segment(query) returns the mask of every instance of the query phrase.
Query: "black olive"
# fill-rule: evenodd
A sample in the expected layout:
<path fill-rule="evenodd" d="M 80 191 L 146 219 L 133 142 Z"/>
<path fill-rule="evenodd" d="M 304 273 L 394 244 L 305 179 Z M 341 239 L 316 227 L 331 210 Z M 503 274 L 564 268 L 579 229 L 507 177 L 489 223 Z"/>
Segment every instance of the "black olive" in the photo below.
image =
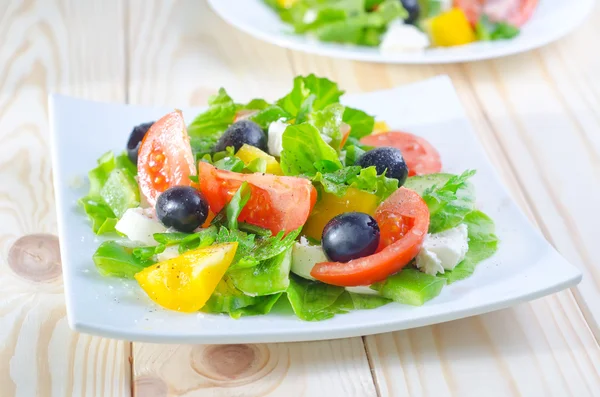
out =
<path fill-rule="evenodd" d="M 322 246 L 325 253 L 330 260 L 337 262 L 348 262 L 348 261 L 373 254 L 376 250 L 379 244 L 380 236 L 380 230 L 376 220 L 367 214 L 359 212 L 348 212 L 335 217 L 328 222 L 323 231 L 322 238 Z"/>
<path fill-rule="evenodd" d="M 265 134 L 261 127 L 253 121 L 247 120 L 240 120 L 231 125 L 220 138 L 214 149 L 215 152 L 225 151 L 228 146 L 233 146 L 236 152 L 238 150 L 245 144 L 247 144 L 258 148 L 266 152 L 267 150 L 267 139 Z"/>
<path fill-rule="evenodd" d="M 200 191 L 188 186 L 176 186 L 168 189 L 159 195 L 155 207 L 158 219 L 167 227 L 172 227 L 181 232 L 189 233 L 203 224 L 206 220 L 208 215 L 209 209 L 208 203 Z"/>
<path fill-rule="evenodd" d="M 147 132 L 154 123 L 155 122 L 147 122 L 134 127 L 131 133 L 126 146 L 127 152 L 129 158 L 133 163 L 137 165 L 138 154 L 141 143 Z"/>
<path fill-rule="evenodd" d="M 386 172 L 385 177 L 397 179 L 400 187 L 404 184 L 408 175 L 408 168 L 400 150 L 390 147 L 378 147 L 367 152 L 357 159 L 356 164 L 363 168 L 367 168 L 371 166 L 375 166 L 378 174 L 382 174 Z"/>
<path fill-rule="evenodd" d="M 404 21 L 409 24 L 414 24 L 418 20 L 420 13 L 420 9 L 419 0 L 401 0 L 402 5 L 407 12 L 408 16 Z"/>

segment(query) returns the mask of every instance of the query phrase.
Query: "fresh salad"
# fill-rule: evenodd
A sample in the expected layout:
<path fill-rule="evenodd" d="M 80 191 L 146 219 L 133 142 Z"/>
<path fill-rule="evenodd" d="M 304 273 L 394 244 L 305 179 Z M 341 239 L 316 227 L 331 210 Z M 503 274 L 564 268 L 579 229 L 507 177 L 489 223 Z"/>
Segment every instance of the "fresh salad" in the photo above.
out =
<path fill-rule="evenodd" d="M 282 20 L 292 26 L 295 33 L 305 35 L 309 38 L 326 42 L 345 43 L 364 46 L 377 47 L 384 53 L 395 53 L 421 50 L 431 47 L 446 47 L 462 45 L 480 41 L 490 41 L 512 39 L 518 35 L 521 27 L 531 16 L 539 0 L 264 0 L 266 4 L 276 11 Z"/>
<path fill-rule="evenodd" d="M 423 138 L 403 131 L 390 131 L 386 124 L 361 110 L 342 105 L 339 100 L 343 93 L 333 81 L 311 75 L 294 79 L 292 92 L 272 103 L 259 98 L 244 104 L 237 103 L 222 89 L 210 99 L 208 109 L 186 125 L 181 112 L 176 110 L 155 121 L 134 127 L 123 154 L 105 153 L 89 173 L 90 192 L 80 201 L 95 234 L 108 236 L 92 257 L 101 275 L 135 280 L 151 299 L 164 308 L 184 312 L 228 313 L 232 318 L 269 313 L 275 304 L 288 305 L 301 320 L 323 320 L 348 311 L 375 308 L 390 302 L 418 306 L 437 296 L 445 285 L 470 276 L 478 263 L 494 254 L 498 244 L 492 220 L 476 208 L 474 187 L 469 181 L 476 171 L 468 170 L 457 176 L 443 172 L 442 160 L 434 147 Z"/>

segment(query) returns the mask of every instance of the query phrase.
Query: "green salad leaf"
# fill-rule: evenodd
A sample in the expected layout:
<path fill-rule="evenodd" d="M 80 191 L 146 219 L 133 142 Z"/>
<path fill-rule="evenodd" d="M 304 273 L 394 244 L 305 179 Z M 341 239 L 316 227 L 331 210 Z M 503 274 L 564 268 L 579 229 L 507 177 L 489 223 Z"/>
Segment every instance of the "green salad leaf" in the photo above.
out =
<path fill-rule="evenodd" d="M 243 182 L 229 202 L 215 217 L 212 221 L 210 225 L 222 225 L 226 224 L 230 230 L 234 230 L 238 229 L 238 219 L 243 209 L 249 200 L 251 195 L 251 187 L 247 182 Z"/>
<path fill-rule="evenodd" d="M 348 107 L 346 107 L 344 111 L 342 120 L 351 127 L 350 136 L 359 139 L 365 136 L 370 135 L 373 131 L 375 123 L 375 118 L 364 111 Z"/>
<path fill-rule="evenodd" d="M 398 179 L 388 178 L 383 175 L 378 175 L 375 167 L 362 168 L 359 166 L 350 166 L 331 173 L 318 173 L 312 178 L 313 182 L 317 182 L 321 184 L 325 192 L 334 194 L 342 198 L 346 193 L 347 189 L 351 187 L 369 192 L 374 194 L 382 201 L 389 197 L 392 193 L 398 189 Z"/>
<path fill-rule="evenodd" d="M 466 215 L 474 209 L 475 203 L 475 193 L 474 186 L 467 180 L 475 174 L 474 170 L 469 170 L 460 175 L 444 174 L 430 174 L 421 176 L 409 177 L 404 186 L 414 190 L 422 196 L 428 207 L 430 212 L 430 220 L 429 233 L 435 233 L 440 232 L 454 227 L 461 223 Z"/>
<path fill-rule="evenodd" d="M 204 112 L 198 115 L 187 128 L 188 133 L 194 143 L 194 138 L 205 138 L 218 139 L 234 120 L 239 107 L 227 93 L 224 88 L 220 88 L 219 92 L 208 100 L 209 108 Z M 196 145 L 199 142 L 208 142 L 206 141 L 196 141 Z"/>
<path fill-rule="evenodd" d="M 372 309 L 386 304 L 391 301 L 382 296 L 356 294 L 347 292 L 344 288 L 323 283 L 304 279 L 293 274 L 290 274 L 290 284 L 287 290 L 287 296 L 294 312 L 300 319 L 307 321 L 319 321 L 331 318 L 337 314 L 344 314 L 351 310 L 368 309 Z"/>
<path fill-rule="evenodd" d="M 334 148 L 340 148 L 342 137 L 342 133 L 340 129 L 342 121 L 342 116 L 344 113 L 344 106 L 338 103 L 334 103 L 327 106 L 322 110 L 312 112 L 309 116 L 310 123 L 318 129 L 322 136 L 328 137 L 329 142 L 327 143 Z"/>
<path fill-rule="evenodd" d="M 443 274 L 438 274 L 437 277 L 445 278 L 449 284 L 467 278 L 473 274 L 478 263 L 490 257 L 497 251 L 498 239 L 495 233 L 495 226 L 493 220 L 480 211 L 475 210 L 466 215 L 463 222 L 467 224 L 469 241 L 468 240 L 469 249 L 464 260 L 460 263 L 451 271 L 447 271 Z"/>
<path fill-rule="evenodd" d="M 280 120 L 287 121 L 291 119 L 292 115 L 279 106 L 275 105 L 269 105 L 269 106 L 261 110 L 249 118 L 251 120 L 258 124 L 263 130 L 268 130 L 271 123 Z"/>
<path fill-rule="evenodd" d="M 313 176 L 320 171 L 315 165 L 324 160 L 330 162 L 338 169 L 342 168 L 337 152 L 328 144 L 324 140 L 316 127 L 308 123 L 288 126 L 283 134 L 282 139 L 283 149 L 280 160 L 282 170 L 285 175 L 295 176 L 304 174 Z"/>
<path fill-rule="evenodd" d="M 138 185 L 135 179 L 137 168 L 129 159 L 125 153 L 115 157 L 112 152 L 107 152 L 98 159 L 98 166 L 88 173 L 90 188 L 88 194 L 78 201 L 92 223 L 92 228 L 95 234 L 102 234 L 115 232 L 115 226 L 118 220 L 127 209 L 139 206 L 140 202 Z"/>
<path fill-rule="evenodd" d="M 211 296 L 205 305 L 201 310 L 207 313 L 227 313 L 233 318 L 238 318 L 249 315 L 259 315 L 268 314 L 271 310 L 273 306 L 281 297 L 282 293 L 264 296 L 250 296 L 245 294 L 235 287 L 232 280 L 226 275 L 219 283 Z"/>
<path fill-rule="evenodd" d="M 446 283 L 446 279 L 427 274 L 415 269 L 407 268 L 370 287 L 378 291 L 381 295 L 398 303 L 419 306 L 439 295 L 441 291 Z"/>
<path fill-rule="evenodd" d="M 134 255 L 131 248 L 124 247 L 114 241 L 105 241 L 97 249 L 92 258 L 100 274 L 104 276 L 108 276 L 132 279 L 135 274 L 154 263 L 150 260 L 141 260 Z"/>
<path fill-rule="evenodd" d="M 328 105 L 339 102 L 339 99 L 344 92 L 338 88 L 337 84 L 326 78 L 321 78 L 317 77 L 313 74 L 306 76 L 298 76 L 294 79 L 293 88 L 291 92 L 277 101 L 276 104 L 293 118 L 297 118 L 296 123 L 301 123 L 306 116 L 312 111 L 317 111 L 322 110 Z"/>
<path fill-rule="evenodd" d="M 247 295 L 254 296 L 260 296 L 269 295 L 286 291 L 289 284 L 289 277 L 291 265 L 292 253 L 292 248 L 288 249 L 273 257 L 263 261 L 251 268 L 239 268 L 230 270 L 228 274 L 235 286 Z"/>
<path fill-rule="evenodd" d="M 487 15 L 482 15 L 475 26 L 475 30 L 476 36 L 479 41 L 493 41 L 511 39 L 519 35 L 520 31 L 518 27 L 505 22 L 492 22 Z"/>

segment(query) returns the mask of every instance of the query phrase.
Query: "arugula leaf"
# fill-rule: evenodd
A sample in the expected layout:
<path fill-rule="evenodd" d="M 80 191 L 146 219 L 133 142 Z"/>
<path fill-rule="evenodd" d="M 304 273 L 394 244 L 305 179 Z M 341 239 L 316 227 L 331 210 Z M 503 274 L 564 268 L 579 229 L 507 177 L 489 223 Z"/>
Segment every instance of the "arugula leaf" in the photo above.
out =
<path fill-rule="evenodd" d="M 230 267 L 230 269 L 253 267 L 259 263 L 274 257 L 291 248 L 300 233 L 301 227 L 285 235 L 283 231 L 274 236 L 256 239 L 254 247 L 248 252 L 244 256 L 240 256 L 237 262 L 234 258 L 234 262 Z"/>
<path fill-rule="evenodd" d="M 282 137 L 283 150 L 281 154 L 280 162 L 282 170 L 284 174 L 294 176 L 304 174 L 312 176 L 316 174 L 319 170 L 315 167 L 315 163 L 326 160 L 334 164 L 338 169 L 343 168 L 336 151 L 324 141 L 317 128 L 307 122 L 299 125 L 291 125 L 287 127 Z"/>
<path fill-rule="evenodd" d="M 375 118 L 364 111 L 348 107 L 346 107 L 344 111 L 342 120 L 351 127 L 350 136 L 359 139 L 365 136 L 370 135 L 373 131 L 375 123 Z"/>
<path fill-rule="evenodd" d="M 132 279 L 136 273 L 153 264 L 150 260 L 144 261 L 140 260 L 132 253 L 132 249 L 124 247 L 113 241 L 105 241 L 97 249 L 92 258 L 99 272 L 104 276 L 109 276 Z"/>
<path fill-rule="evenodd" d="M 304 279 L 293 274 L 290 274 L 290 284 L 287 290 L 287 296 L 294 312 L 299 318 L 305 321 L 319 321 L 328 319 L 333 317 L 337 314 L 344 314 L 352 310 L 371 309 L 379 307 L 390 302 L 387 298 L 379 296 L 357 294 L 347 292 L 344 288 L 323 283 Z"/>
<path fill-rule="evenodd" d="M 251 257 L 252 251 L 256 248 L 255 235 L 246 233 L 239 230 L 230 230 L 223 226 L 221 226 L 218 231 L 215 242 L 218 244 L 229 242 L 238 242 L 238 247 L 234 259 L 230 268 L 234 265 L 241 259 Z M 257 260 L 255 264 L 260 263 Z"/>
<path fill-rule="evenodd" d="M 291 261 L 292 249 L 291 247 L 275 256 L 259 263 L 257 266 L 250 268 L 242 268 L 234 269 L 228 272 L 229 276 L 236 287 L 247 295 L 254 296 L 263 296 L 281 292 L 285 292 L 289 284 L 289 275 L 291 267 Z"/>
<path fill-rule="evenodd" d="M 331 173 L 317 173 L 312 179 L 314 183 L 317 182 L 321 184 L 325 192 L 334 194 L 339 197 L 345 196 L 348 188 L 351 187 L 369 192 L 376 195 L 380 201 L 384 200 L 395 191 L 398 189 L 398 180 L 385 177 L 385 175 L 378 175 L 375 167 L 362 168 L 359 166 L 350 166 Z"/>
<path fill-rule="evenodd" d="M 233 318 L 237 319 L 242 316 L 268 314 L 271 310 L 273 306 L 281 297 L 282 293 L 265 296 L 258 296 L 254 297 L 246 295 L 243 292 L 236 288 L 231 279 L 226 275 L 219 283 L 212 295 L 201 310 L 207 313 L 227 313 Z"/>
<path fill-rule="evenodd" d="M 151 258 L 158 254 L 162 253 L 168 247 L 177 245 L 179 254 L 181 254 L 189 250 L 206 247 L 211 245 L 216 241 L 217 230 L 215 226 L 211 226 L 194 233 L 183 233 L 179 232 L 167 233 L 155 233 L 152 238 L 160 244 L 154 246 L 138 247 L 133 250 L 133 255 L 142 260 Z"/>
<path fill-rule="evenodd" d="M 472 275 L 478 263 L 490 257 L 497 251 L 498 239 L 495 233 L 495 226 L 493 220 L 483 213 L 479 211 L 475 210 L 466 215 L 463 222 L 468 225 L 469 249 L 464 260 L 460 263 L 451 271 L 447 271 L 443 274 L 438 274 L 437 277 L 445 278 L 449 284 L 466 278 Z"/>
<path fill-rule="evenodd" d="M 389 277 L 385 280 L 381 282 L 373 284 L 371 288 L 377 290 L 384 297 L 392 300 L 398 303 L 419 306 L 439 295 L 441 291 L 446 283 L 445 279 L 423 273 L 418 270 L 405 268 L 401 271 Z"/>
<path fill-rule="evenodd" d="M 342 121 L 342 116 L 344 113 L 344 106 L 338 103 L 334 103 L 329 105 L 322 110 L 313 112 L 309 116 L 309 121 L 320 131 L 321 135 L 327 136 L 331 140 L 327 143 L 336 150 L 340 148 L 341 142 L 343 137 L 340 129 Z"/>
<path fill-rule="evenodd" d="M 188 127 L 188 133 L 191 138 L 198 138 L 205 137 L 218 139 L 234 120 L 239 107 L 227 93 L 223 88 L 220 88 L 218 93 L 209 99 L 209 109 L 197 116 Z"/>

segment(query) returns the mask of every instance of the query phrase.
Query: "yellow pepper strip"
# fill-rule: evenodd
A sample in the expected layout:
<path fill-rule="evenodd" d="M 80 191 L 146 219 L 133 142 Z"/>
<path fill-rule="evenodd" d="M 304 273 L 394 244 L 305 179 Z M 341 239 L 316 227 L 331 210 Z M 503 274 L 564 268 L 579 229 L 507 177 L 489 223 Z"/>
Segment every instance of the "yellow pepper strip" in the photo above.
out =
<path fill-rule="evenodd" d="M 244 144 L 238 151 L 235 155 L 247 165 L 257 158 L 261 158 L 265 160 L 267 165 L 266 170 L 267 173 L 277 175 L 283 175 L 280 165 L 276 159 L 276 158 L 255 147 L 250 145 Z"/>
<path fill-rule="evenodd" d="M 425 28 L 429 33 L 433 45 L 443 47 L 463 45 L 476 41 L 476 35 L 467 18 L 463 11 L 457 7 L 450 10 L 428 20 L 425 24 Z"/>
<path fill-rule="evenodd" d="M 378 205 L 378 198 L 373 194 L 354 188 L 349 188 L 343 197 L 339 197 L 333 194 L 323 192 L 320 199 L 315 205 L 302 231 L 304 235 L 319 240 L 321 239 L 323 230 L 326 224 L 334 217 L 342 213 L 355 211 L 362 212 L 373 215 Z"/>
<path fill-rule="evenodd" d="M 135 278 L 150 298 L 158 304 L 168 309 L 184 312 L 195 312 L 201 309 L 210 297 L 232 262 L 236 251 L 238 242 L 214 245 L 186 252 L 175 258 L 154 264 L 136 274 Z"/>

